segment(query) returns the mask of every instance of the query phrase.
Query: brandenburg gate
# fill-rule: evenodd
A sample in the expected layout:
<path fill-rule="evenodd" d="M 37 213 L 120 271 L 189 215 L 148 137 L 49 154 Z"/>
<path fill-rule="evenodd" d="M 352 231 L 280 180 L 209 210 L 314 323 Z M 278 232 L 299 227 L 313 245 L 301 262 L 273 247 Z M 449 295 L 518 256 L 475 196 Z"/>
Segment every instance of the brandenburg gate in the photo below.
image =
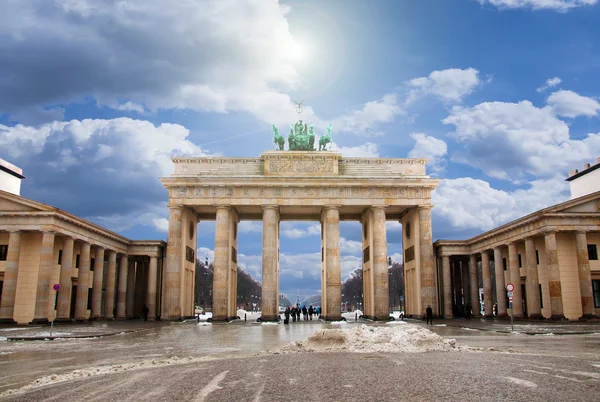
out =
<path fill-rule="evenodd" d="M 405 275 L 405 314 L 422 315 L 428 304 L 437 312 L 437 296 L 431 227 L 431 192 L 439 181 L 426 175 L 427 159 L 344 158 L 339 152 L 313 150 L 314 136 L 302 146 L 300 140 L 315 134 L 299 121 L 289 134 L 290 150 L 285 150 L 275 136 L 280 150 L 265 152 L 257 158 L 193 157 L 173 158 L 175 169 L 172 176 L 160 179 L 169 192 L 169 206 L 170 212 L 162 315 L 165 320 L 193 316 L 194 302 L 196 227 L 200 220 L 217 220 L 214 250 L 213 321 L 226 321 L 236 318 L 238 225 L 241 220 L 262 220 L 262 321 L 279 319 L 279 223 L 283 220 L 321 221 L 321 237 L 322 319 L 341 320 L 340 221 L 360 221 L 362 226 L 364 317 L 386 321 L 389 317 L 388 270 L 386 220 L 399 221 L 403 227 L 402 237 Z M 318 148 L 330 134 L 331 125 Z"/>

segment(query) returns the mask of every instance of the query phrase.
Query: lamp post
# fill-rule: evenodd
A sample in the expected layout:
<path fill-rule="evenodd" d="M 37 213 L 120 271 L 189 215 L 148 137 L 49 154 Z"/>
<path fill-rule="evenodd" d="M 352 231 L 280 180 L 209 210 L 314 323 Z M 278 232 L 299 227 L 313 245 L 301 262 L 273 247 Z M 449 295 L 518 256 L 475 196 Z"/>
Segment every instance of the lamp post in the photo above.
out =
<path fill-rule="evenodd" d="M 203 298 L 204 304 L 203 308 L 204 310 L 204 314 L 206 314 L 206 294 L 205 296 L 206 290 L 206 286 L 209 270 L 208 257 L 206 256 L 204 265 L 205 269 L 203 273 L 204 277 L 203 286 Z"/>

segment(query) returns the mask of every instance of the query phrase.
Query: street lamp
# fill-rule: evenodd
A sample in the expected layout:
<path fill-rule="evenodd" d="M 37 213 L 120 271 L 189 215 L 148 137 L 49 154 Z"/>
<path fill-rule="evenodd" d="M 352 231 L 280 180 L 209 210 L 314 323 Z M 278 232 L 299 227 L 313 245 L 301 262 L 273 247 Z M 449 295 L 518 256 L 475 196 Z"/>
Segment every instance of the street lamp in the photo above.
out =
<path fill-rule="evenodd" d="M 206 314 L 206 294 L 205 296 L 206 290 L 206 286 L 209 270 L 208 258 L 206 255 L 205 261 L 205 265 L 204 263 L 205 269 L 203 273 L 204 277 L 203 286 L 203 295 L 204 307 L 203 305 L 204 310 L 204 314 Z"/>

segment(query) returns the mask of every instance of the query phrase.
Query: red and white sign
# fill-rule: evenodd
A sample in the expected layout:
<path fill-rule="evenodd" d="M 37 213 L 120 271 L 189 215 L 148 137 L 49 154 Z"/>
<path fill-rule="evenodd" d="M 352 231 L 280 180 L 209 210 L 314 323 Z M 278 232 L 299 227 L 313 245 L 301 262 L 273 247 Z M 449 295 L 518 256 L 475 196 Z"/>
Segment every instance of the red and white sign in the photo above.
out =
<path fill-rule="evenodd" d="M 508 283 L 506 286 L 506 290 L 509 292 L 512 292 L 514 289 L 514 285 L 512 283 Z"/>

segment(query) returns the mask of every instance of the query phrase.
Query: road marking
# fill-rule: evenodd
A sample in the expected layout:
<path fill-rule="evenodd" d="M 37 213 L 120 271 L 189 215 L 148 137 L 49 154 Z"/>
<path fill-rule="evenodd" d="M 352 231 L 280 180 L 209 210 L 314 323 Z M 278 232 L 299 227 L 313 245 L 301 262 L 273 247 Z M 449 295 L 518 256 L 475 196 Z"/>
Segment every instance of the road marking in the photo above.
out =
<path fill-rule="evenodd" d="M 257 393 L 254 399 L 254 402 L 259 402 L 261 401 L 261 397 L 262 393 L 263 392 L 265 387 L 265 383 L 262 383 L 260 388 Z"/>
<path fill-rule="evenodd" d="M 200 392 L 195 399 L 195 401 L 201 402 L 205 400 L 206 397 L 214 391 L 222 389 L 218 384 L 224 379 L 227 374 L 229 370 L 226 370 L 215 376 Z"/>
<path fill-rule="evenodd" d="M 535 383 L 525 380 L 512 377 L 502 377 L 515 384 L 533 388 L 539 387 Z"/>

